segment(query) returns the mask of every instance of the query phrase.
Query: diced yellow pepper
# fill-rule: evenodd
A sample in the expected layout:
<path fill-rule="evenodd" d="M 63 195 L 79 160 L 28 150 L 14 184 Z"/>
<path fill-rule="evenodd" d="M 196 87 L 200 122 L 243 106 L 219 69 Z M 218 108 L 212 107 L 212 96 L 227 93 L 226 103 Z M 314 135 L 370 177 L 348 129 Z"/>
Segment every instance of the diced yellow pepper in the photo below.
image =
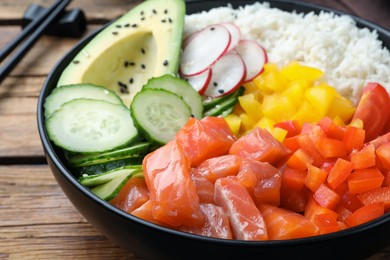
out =
<path fill-rule="evenodd" d="M 333 121 L 336 125 L 341 126 L 345 126 L 345 122 L 338 116 L 335 116 L 333 119 Z"/>
<path fill-rule="evenodd" d="M 256 100 L 255 95 L 253 94 L 248 94 L 239 97 L 239 104 L 248 115 L 253 118 L 254 121 L 256 121 L 260 119 L 262 115 L 262 106 L 260 102 Z"/>
<path fill-rule="evenodd" d="M 257 100 L 261 100 L 263 95 L 263 93 L 256 85 L 253 81 L 243 84 L 243 85 L 245 89 L 244 95 L 249 94 L 253 94 L 255 96 Z"/>
<path fill-rule="evenodd" d="M 264 76 L 265 81 L 265 85 L 267 89 L 274 91 L 280 91 L 284 90 L 287 86 L 288 85 L 288 81 L 287 78 L 280 73 L 278 72 L 272 72 L 274 73 L 270 73 Z"/>
<path fill-rule="evenodd" d="M 296 109 L 295 105 L 291 99 L 285 96 L 281 96 L 276 94 L 272 94 L 274 95 L 269 95 L 265 97 L 264 98 L 262 108 L 263 106 L 263 115 L 268 117 L 278 122 L 287 120 L 296 113 Z"/>
<path fill-rule="evenodd" d="M 305 91 L 305 97 L 310 103 L 317 113 L 322 117 L 324 117 L 327 113 L 330 106 L 331 105 L 336 94 L 336 90 L 333 88 L 325 84 L 320 85 L 309 88 Z"/>
<path fill-rule="evenodd" d="M 234 114 L 230 114 L 225 117 L 224 118 L 229 126 L 233 133 L 233 134 L 238 135 L 240 130 L 241 124 L 241 118 L 238 116 Z"/>
<path fill-rule="evenodd" d="M 351 121 L 349 125 L 352 126 L 356 127 L 357 128 L 363 129 L 364 124 L 362 120 L 358 118 L 356 119 Z"/>
<path fill-rule="evenodd" d="M 262 117 L 254 126 L 254 128 L 257 127 L 263 128 L 269 131 L 270 133 L 274 127 L 275 123 L 275 121 L 267 117 Z"/>
<path fill-rule="evenodd" d="M 313 107 L 308 101 L 304 100 L 302 104 L 298 111 L 292 118 L 292 120 L 296 120 L 302 125 L 306 122 L 311 123 L 315 123 L 319 121 L 322 117 L 321 115 L 317 114 L 316 109 L 315 111 Z"/>
<path fill-rule="evenodd" d="M 246 113 L 243 113 L 238 116 L 241 118 L 241 127 L 240 132 L 246 132 L 252 129 L 253 126 L 255 125 L 256 121 Z"/>
<path fill-rule="evenodd" d="M 305 89 L 301 84 L 296 81 L 292 83 L 282 92 L 281 91 L 281 96 L 284 97 L 288 98 L 293 105 L 296 111 L 299 107 L 302 103 L 303 98 L 304 94 L 304 89 Z"/>
<path fill-rule="evenodd" d="M 273 128 L 273 129 L 271 133 L 279 142 L 283 142 L 285 138 L 287 135 L 288 131 L 284 129 L 277 127 Z"/>
<path fill-rule="evenodd" d="M 340 95 L 336 95 L 330 105 L 328 112 L 328 116 L 331 118 L 338 116 L 345 122 L 349 121 L 353 115 L 355 111 L 355 107 L 353 105 L 351 101 Z"/>
<path fill-rule="evenodd" d="M 301 65 L 300 63 L 296 62 L 291 62 L 280 71 L 285 77 L 292 81 L 297 80 L 304 79 L 312 82 L 319 79 L 321 76 L 322 78 L 323 72 L 320 70 L 312 67 Z"/>

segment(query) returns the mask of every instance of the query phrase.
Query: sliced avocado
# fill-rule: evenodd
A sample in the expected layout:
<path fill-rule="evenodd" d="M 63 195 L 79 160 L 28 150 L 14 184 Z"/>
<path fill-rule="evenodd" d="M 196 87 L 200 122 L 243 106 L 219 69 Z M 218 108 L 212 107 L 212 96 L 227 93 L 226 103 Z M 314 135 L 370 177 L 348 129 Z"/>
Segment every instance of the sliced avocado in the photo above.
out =
<path fill-rule="evenodd" d="M 179 66 L 179 58 L 183 32 L 185 9 L 185 0 L 148 0 L 138 5 L 97 34 L 75 57 L 62 73 L 58 82 L 57 86 L 79 83 L 89 83 L 103 86 L 116 92 L 128 107 L 134 96 L 151 77 L 156 77 L 166 74 L 176 74 Z"/>

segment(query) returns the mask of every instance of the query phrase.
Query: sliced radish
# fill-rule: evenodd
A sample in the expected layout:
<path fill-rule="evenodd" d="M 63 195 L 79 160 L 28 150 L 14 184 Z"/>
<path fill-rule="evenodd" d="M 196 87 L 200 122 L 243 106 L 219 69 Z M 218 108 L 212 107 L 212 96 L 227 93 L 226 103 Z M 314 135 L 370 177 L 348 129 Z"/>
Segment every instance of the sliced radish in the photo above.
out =
<path fill-rule="evenodd" d="M 199 74 L 193 76 L 185 77 L 185 78 L 194 89 L 201 95 L 204 93 L 211 79 L 212 75 L 212 71 L 211 69 L 207 69 L 207 70 Z"/>
<path fill-rule="evenodd" d="M 192 33 L 183 39 L 182 46 L 182 48 L 185 48 L 188 44 L 200 31 L 196 31 Z"/>
<path fill-rule="evenodd" d="M 237 45 L 241 38 L 241 33 L 240 28 L 236 25 L 230 22 L 225 22 L 227 23 L 222 23 L 222 24 L 229 32 L 231 36 L 231 41 L 228 50 L 229 51 L 233 50 Z"/>
<path fill-rule="evenodd" d="M 187 76 L 191 76 L 202 73 L 206 70 L 220 58 L 227 50 L 230 44 L 231 38 L 229 31 L 222 25 L 213 25 L 207 27 L 203 29 L 198 33 L 188 43 L 184 48 L 181 58 L 180 71 L 182 75 Z"/>
<path fill-rule="evenodd" d="M 243 60 L 246 68 L 246 76 L 244 80 L 244 83 L 252 80 L 261 73 L 264 69 L 264 65 L 268 60 L 266 52 L 262 46 L 255 41 L 251 40 L 241 40 L 235 48 Z"/>
<path fill-rule="evenodd" d="M 243 61 L 241 57 L 237 54 L 226 54 L 221 58 L 211 67 L 212 71 L 212 74 L 210 82 L 204 94 L 205 95 L 211 97 L 217 97 L 229 94 L 235 91 L 240 86 L 244 79 L 246 74 L 246 69 Z"/>

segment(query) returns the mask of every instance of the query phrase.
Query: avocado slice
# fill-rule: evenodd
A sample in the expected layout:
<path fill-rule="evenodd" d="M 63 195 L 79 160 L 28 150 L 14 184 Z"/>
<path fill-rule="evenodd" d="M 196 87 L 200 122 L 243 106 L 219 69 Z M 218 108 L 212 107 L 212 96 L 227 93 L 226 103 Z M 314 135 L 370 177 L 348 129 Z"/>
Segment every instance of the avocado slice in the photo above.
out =
<path fill-rule="evenodd" d="M 150 78 L 168 74 L 176 74 L 179 66 L 179 60 L 183 31 L 185 11 L 185 0 L 148 0 L 141 3 L 97 34 L 75 57 L 62 73 L 56 87 L 64 85 L 79 83 L 88 83 L 103 86 L 116 92 L 128 107 L 134 96 Z"/>

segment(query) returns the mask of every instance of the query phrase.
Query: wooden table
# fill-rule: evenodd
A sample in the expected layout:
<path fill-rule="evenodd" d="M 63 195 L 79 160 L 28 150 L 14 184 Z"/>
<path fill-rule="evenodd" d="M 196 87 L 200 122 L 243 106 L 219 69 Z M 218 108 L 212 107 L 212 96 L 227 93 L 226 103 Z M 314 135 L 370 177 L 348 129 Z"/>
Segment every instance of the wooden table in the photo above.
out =
<path fill-rule="evenodd" d="M 0 259 L 85 259 L 137 259 L 135 255 L 117 246 L 108 240 L 86 221 L 71 204 L 55 181 L 45 160 L 36 125 L 36 109 L 39 92 L 45 78 L 58 59 L 66 53 L 79 39 L 69 39 L 44 36 L 39 41 L 5 81 L 0 86 Z M 390 2 L 386 0 L 307 0 L 307 2 L 315 2 L 366 18 L 390 29 Z M 129 0 L 74 0 L 69 8 L 79 7 L 85 11 L 88 19 L 88 33 L 125 12 L 138 1 Z M 33 0 L 0 0 L 0 48 L 20 31 L 21 16 Z M 390 246 L 369 259 L 390 259 Z M 48 0 L 37 0 L 33 2 L 46 6 L 53 2 Z"/>

